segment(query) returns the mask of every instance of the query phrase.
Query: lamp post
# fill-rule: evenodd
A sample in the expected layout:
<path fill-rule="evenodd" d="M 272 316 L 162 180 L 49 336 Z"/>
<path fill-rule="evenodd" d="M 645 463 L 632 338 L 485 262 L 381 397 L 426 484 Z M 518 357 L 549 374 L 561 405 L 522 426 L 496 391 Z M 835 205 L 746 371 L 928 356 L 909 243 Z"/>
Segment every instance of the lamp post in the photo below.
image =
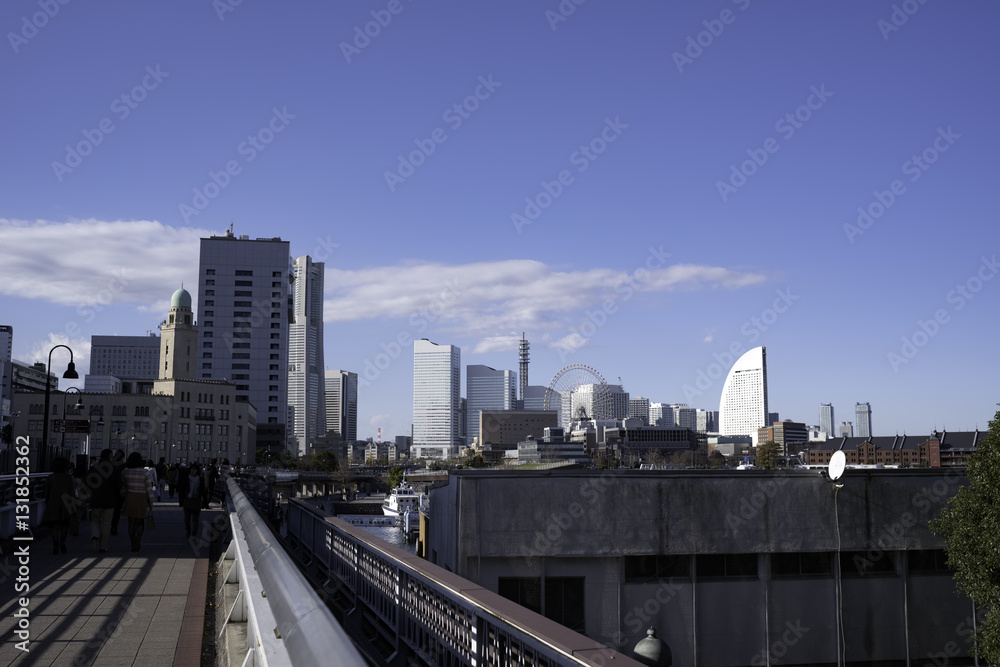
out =
<path fill-rule="evenodd" d="M 71 357 L 66 370 L 62 377 L 66 379 L 79 379 L 73 359 L 73 351 L 68 345 L 60 344 L 52 347 L 48 355 L 48 362 L 46 370 L 46 383 L 43 425 L 42 443 L 38 458 L 38 465 L 39 471 L 44 471 L 46 466 L 46 460 L 49 443 L 49 428 L 51 385 L 51 363 L 52 353 L 59 348 L 64 348 L 69 351 Z"/>

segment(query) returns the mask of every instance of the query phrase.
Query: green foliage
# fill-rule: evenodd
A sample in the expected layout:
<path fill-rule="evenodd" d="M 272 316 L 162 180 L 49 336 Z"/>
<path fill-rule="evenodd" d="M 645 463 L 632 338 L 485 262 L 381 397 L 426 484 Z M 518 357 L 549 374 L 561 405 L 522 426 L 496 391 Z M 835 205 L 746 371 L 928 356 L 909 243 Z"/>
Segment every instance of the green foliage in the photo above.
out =
<path fill-rule="evenodd" d="M 708 457 L 708 464 L 710 468 L 717 469 L 724 467 L 726 461 L 724 456 L 720 452 L 716 450 Z"/>
<path fill-rule="evenodd" d="M 955 571 L 955 578 L 960 589 L 970 597 L 979 609 L 985 611 L 985 620 L 977 626 L 975 650 L 980 658 L 992 665 L 1000 665 L 1000 410 L 989 424 L 989 433 L 978 441 L 976 451 L 969 459 L 966 473 L 970 485 L 962 487 L 930 525 L 931 530 L 943 536 L 947 543 L 947 565 Z"/>
<path fill-rule="evenodd" d="M 326 451 L 319 451 L 312 456 L 312 462 L 311 469 L 318 471 L 333 471 L 337 470 L 338 464 L 337 458 L 332 452 Z"/>
<path fill-rule="evenodd" d="M 756 465 L 759 468 L 769 470 L 777 469 L 778 465 L 778 445 L 773 441 L 768 441 L 757 446 Z"/>
<path fill-rule="evenodd" d="M 387 477 L 389 485 L 394 488 L 399 487 L 403 480 L 404 476 L 403 470 L 398 466 L 394 466 L 389 469 Z"/>
<path fill-rule="evenodd" d="M 474 456 L 469 458 L 466 462 L 466 466 L 473 468 L 483 468 L 487 465 L 485 460 L 479 453 Z"/>

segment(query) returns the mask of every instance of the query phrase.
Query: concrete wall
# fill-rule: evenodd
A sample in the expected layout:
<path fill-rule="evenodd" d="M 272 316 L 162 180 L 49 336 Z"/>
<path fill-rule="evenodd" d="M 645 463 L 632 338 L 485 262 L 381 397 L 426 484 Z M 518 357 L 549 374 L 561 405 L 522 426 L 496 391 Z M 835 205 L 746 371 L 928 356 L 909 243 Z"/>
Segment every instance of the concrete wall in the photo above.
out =
<path fill-rule="evenodd" d="M 840 581 L 848 661 L 897 660 L 930 660 L 946 652 L 950 660 L 968 655 L 972 604 L 957 594 L 950 572 L 907 574 L 908 550 L 943 549 L 943 540 L 929 531 L 926 525 L 966 481 L 961 471 L 933 470 L 847 471 L 841 490 L 812 470 L 771 473 L 756 471 L 458 471 L 445 486 L 431 492 L 432 524 L 429 543 L 443 566 L 495 592 L 500 577 L 585 577 L 586 635 L 628 652 L 651 626 L 672 649 L 675 664 L 749 665 L 770 664 L 837 664 L 838 591 Z M 682 554 L 690 559 L 690 577 L 637 580 L 624 577 L 628 556 Z M 828 552 L 832 571 L 822 574 L 771 577 L 771 553 Z M 698 554 L 756 554 L 757 575 L 741 577 L 701 576 L 697 571 Z M 839 552 L 851 552 L 841 578 L 836 567 Z"/>

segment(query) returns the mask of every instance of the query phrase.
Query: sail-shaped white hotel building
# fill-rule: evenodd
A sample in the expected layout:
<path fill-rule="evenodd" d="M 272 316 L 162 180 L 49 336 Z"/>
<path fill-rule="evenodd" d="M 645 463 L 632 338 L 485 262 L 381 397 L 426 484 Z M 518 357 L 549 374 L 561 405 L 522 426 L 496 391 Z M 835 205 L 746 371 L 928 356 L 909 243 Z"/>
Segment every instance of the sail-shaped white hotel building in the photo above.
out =
<path fill-rule="evenodd" d="M 743 354 L 734 364 L 727 377 L 721 394 L 719 414 L 719 435 L 751 435 L 753 446 L 757 444 L 758 429 L 767 425 L 768 407 L 766 356 L 766 348 L 762 346 L 751 349 Z"/>

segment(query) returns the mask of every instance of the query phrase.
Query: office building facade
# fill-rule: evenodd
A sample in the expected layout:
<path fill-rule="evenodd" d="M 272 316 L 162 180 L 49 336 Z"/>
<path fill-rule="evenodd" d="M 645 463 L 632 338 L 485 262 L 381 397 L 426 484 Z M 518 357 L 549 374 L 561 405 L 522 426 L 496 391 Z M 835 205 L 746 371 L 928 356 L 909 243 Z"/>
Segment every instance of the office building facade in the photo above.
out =
<path fill-rule="evenodd" d="M 288 400 L 291 436 L 300 454 L 308 453 L 316 439 L 326 433 L 326 403 L 325 399 L 323 302 L 324 290 L 324 264 L 314 262 L 307 254 L 293 260 L 292 305 L 292 317 L 289 328 Z"/>
<path fill-rule="evenodd" d="M 819 409 L 819 429 L 826 433 L 827 437 L 831 438 L 836 436 L 835 427 L 834 407 L 829 403 L 821 403 Z"/>
<path fill-rule="evenodd" d="M 450 458 L 457 455 L 462 429 L 460 425 L 461 407 L 460 385 L 461 375 L 461 352 L 459 347 L 450 345 L 439 345 L 426 339 L 414 340 L 413 421 L 413 458 Z"/>
<path fill-rule="evenodd" d="M 747 351 L 735 363 L 727 376 L 721 395 L 719 414 L 719 435 L 750 435 L 755 442 L 759 428 L 766 426 L 769 415 L 768 406 L 766 357 L 766 348 L 762 346 Z"/>
<path fill-rule="evenodd" d="M 257 409 L 258 440 L 266 433 L 266 446 L 274 455 L 287 448 L 288 362 L 289 325 L 291 312 L 289 243 L 278 238 L 250 239 L 246 236 L 236 237 L 230 231 L 223 235 L 201 239 L 199 270 L 198 320 L 199 334 L 198 379 L 230 380 L 236 387 L 236 401 L 250 403 Z"/>
<path fill-rule="evenodd" d="M 513 410 L 517 407 L 517 373 L 509 370 L 497 370 L 485 365 L 466 365 L 466 393 L 465 428 L 466 444 L 470 444 L 480 436 L 480 412 L 484 410 L 498 411 Z"/>
<path fill-rule="evenodd" d="M 90 374 L 100 376 L 113 376 L 122 380 L 122 393 L 149 393 L 152 389 L 152 381 L 158 377 L 158 372 L 161 349 L 161 338 L 151 333 L 145 336 L 93 335 L 91 339 Z"/>
<path fill-rule="evenodd" d="M 357 440 L 358 379 L 358 373 L 341 370 L 330 370 L 325 372 L 326 424 L 326 432 L 341 441 L 346 442 L 353 442 Z"/>
<path fill-rule="evenodd" d="M 855 422 L 857 427 L 857 437 L 870 437 L 873 435 L 871 425 L 871 405 L 867 402 L 856 404 L 855 413 L 856 418 Z"/>

